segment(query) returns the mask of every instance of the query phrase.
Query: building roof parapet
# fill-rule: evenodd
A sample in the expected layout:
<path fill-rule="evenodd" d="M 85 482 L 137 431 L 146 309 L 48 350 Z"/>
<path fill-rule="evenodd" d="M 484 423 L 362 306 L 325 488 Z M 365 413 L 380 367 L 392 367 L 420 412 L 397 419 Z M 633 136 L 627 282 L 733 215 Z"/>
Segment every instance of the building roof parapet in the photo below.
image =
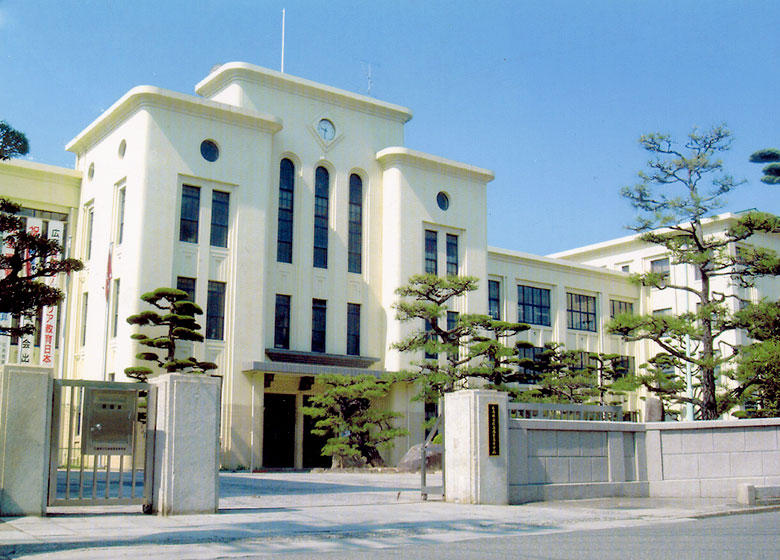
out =
<path fill-rule="evenodd" d="M 192 115 L 213 118 L 225 122 L 273 133 L 282 129 L 282 120 L 275 116 L 196 97 L 152 86 L 138 86 L 129 91 L 66 145 L 66 150 L 76 153 L 82 152 L 97 142 L 132 114 L 146 106 L 160 107 Z"/>
<path fill-rule="evenodd" d="M 395 165 L 407 165 L 421 169 L 465 178 L 482 183 L 493 181 L 495 174 L 490 170 L 451 160 L 422 152 L 403 147 L 388 147 L 376 153 L 376 159 L 385 169 Z"/>
<path fill-rule="evenodd" d="M 58 179 L 79 183 L 83 175 L 81 171 L 32 161 L 15 159 L 13 160 L 0 161 L 4 174 L 12 174 L 27 177 Z"/>
<path fill-rule="evenodd" d="M 347 91 L 244 62 L 230 62 L 217 67 L 205 78 L 196 85 L 195 92 L 206 98 L 211 97 L 230 84 L 243 81 L 322 100 L 334 104 L 390 119 L 402 123 L 408 122 L 413 116 L 408 108 Z"/>
<path fill-rule="evenodd" d="M 494 247 L 488 247 L 489 258 L 495 259 L 513 263 L 520 261 L 526 261 L 533 266 L 557 269 L 575 270 L 583 273 L 592 274 L 597 274 L 627 280 L 631 274 L 620 271 L 578 263 L 573 261 L 538 255 L 506 249 Z"/>

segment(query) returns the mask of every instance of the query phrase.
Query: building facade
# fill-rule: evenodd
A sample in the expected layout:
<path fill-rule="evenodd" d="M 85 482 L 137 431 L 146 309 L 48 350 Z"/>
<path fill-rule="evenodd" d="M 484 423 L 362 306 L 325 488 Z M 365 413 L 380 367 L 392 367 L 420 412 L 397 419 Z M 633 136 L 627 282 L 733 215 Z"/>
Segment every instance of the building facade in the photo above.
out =
<path fill-rule="evenodd" d="M 203 309 L 204 344 L 184 345 L 180 353 L 216 363 L 223 378 L 222 465 L 237 468 L 321 466 L 321 444 L 300 409 L 318 389 L 317 375 L 328 372 L 352 374 L 401 370 L 420 357 L 401 354 L 390 346 L 421 326 L 397 322 L 394 314 L 395 290 L 416 273 L 471 275 L 480 279 L 479 289 L 453 303 L 453 312 L 491 314 L 502 319 L 530 323 L 532 328 L 521 335 L 538 347 L 552 340 L 584 352 L 618 353 L 633 365 L 649 355 L 650 347 L 607 334 L 603 326 L 615 312 L 653 310 L 662 296 L 631 283 L 629 274 L 652 264 L 650 249 L 631 238 L 546 257 L 487 247 L 487 187 L 494 175 L 488 170 L 404 147 L 404 125 L 413 116 L 406 108 L 244 63 L 219 65 L 188 95 L 146 86 L 132 89 L 66 146 L 76 155 L 76 171 L 50 168 L 58 183 L 35 194 L 43 208 L 52 203 L 68 214 L 71 255 L 83 259 L 86 268 L 69 280 L 64 343 L 60 357 L 64 377 L 125 381 L 123 369 L 138 364 L 132 327 L 123 319 L 146 308 L 138 297 L 160 286 L 185 289 Z M 415 388 L 398 383 L 382 405 L 399 412 L 409 433 L 387 458 L 392 463 L 423 436 L 424 406 L 413 399 Z M 29 163 L 0 164 L 0 193 L 20 201 L 25 190 L 7 191 L 17 169 Z M 624 403 L 628 410 L 640 410 L 638 395 Z"/>

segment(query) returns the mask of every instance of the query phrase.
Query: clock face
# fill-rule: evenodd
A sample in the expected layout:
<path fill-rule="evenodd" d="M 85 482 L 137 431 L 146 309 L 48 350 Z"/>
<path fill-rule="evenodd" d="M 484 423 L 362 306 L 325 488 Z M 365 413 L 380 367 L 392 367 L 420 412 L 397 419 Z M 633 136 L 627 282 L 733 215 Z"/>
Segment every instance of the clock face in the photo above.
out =
<path fill-rule="evenodd" d="M 326 141 L 331 141 L 335 136 L 335 127 L 331 121 L 327 119 L 321 119 L 318 124 L 317 130 L 322 139 Z"/>

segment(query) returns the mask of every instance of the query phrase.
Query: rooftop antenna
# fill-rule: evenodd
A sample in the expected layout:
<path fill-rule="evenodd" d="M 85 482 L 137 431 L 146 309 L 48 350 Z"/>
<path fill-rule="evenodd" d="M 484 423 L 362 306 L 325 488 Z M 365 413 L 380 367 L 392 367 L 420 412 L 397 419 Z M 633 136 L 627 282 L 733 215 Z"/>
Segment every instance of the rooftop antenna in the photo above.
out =
<path fill-rule="evenodd" d="M 285 8 L 282 11 L 282 29 L 281 52 L 281 73 L 284 73 L 284 62 L 285 40 Z"/>
<path fill-rule="evenodd" d="M 364 71 L 366 72 L 367 86 L 367 96 L 371 96 L 372 89 L 373 85 L 372 74 L 372 62 L 365 60 L 360 61 L 364 67 Z"/>

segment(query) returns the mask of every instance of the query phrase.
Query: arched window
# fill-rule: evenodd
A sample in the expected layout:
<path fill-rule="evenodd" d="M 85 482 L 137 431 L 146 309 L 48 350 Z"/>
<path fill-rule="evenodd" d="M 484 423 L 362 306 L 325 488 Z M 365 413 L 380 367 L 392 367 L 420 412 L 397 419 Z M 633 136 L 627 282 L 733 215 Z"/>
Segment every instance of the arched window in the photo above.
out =
<path fill-rule="evenodd" d="M 294 187 L 294 182 L 295 168 L 293 162 L 286 158 L 281 160 L 280 167 L 278 226 L 277 255 L 277 262 L 292 263 L 293 221 Z"/>
<path fill-rule="evenodd" d="M 328 234 L 329 188 L 329 172 L 323 167 L 318 167 L 315 172 L 315 197 L 314 220 L 314 241 L 313 266 L 320 268 L 327 268 Z"/>
<path fill-rule="evenodd" d="M 358 174 L 351 174 L 349 184 L 349 206 L 348 247 L 348 271 L 354 273 L 361 273 L 362 267 L 362 180 Z"/>

